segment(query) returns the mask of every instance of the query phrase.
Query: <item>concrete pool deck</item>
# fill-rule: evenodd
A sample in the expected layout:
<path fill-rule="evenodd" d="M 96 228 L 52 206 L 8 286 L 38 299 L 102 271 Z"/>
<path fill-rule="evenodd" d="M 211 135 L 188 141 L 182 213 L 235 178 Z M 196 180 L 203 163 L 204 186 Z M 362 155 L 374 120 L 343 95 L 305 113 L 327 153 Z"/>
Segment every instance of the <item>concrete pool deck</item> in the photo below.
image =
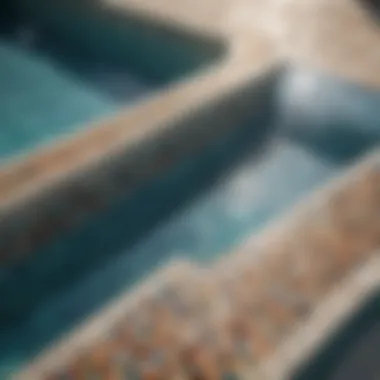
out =
<path fill-rule="evenodd" d="M 380 87 L 380 76 L 378 70 L 380 66 L 380 30 L 357 0 L 320 0 L 316 1 L 286 0 L 217 0 L 183 0 L 179 1 L 161 0 L 155 2 L 135 0 L 104 0 L 106 5 L 159 20 L 164 24 L 214 38 L 226 44 L 225 56 L 213 67 L 171 85 L 162 91 L 130 107 L 85 132 L 79 132 L 73 136 L 25 157 L 0 166 L 0 211 L 3 219 L 13 213 L 14 207 L 32 201 L 37 195 L 65 178 L 70 178 L 84 171 L 90 171 L 94 164 L 112 155 L 116 155 L 128 145 L 162 129 L 195 111 L 202 105 L 210 104 L 240 89 L 248 82 L 253 83 L 280 66 L 289 63 L 294 63 L 324 70 L 367 86 Z M 353 25 L 356 31 L 353 38 L 351 31 Z"/>

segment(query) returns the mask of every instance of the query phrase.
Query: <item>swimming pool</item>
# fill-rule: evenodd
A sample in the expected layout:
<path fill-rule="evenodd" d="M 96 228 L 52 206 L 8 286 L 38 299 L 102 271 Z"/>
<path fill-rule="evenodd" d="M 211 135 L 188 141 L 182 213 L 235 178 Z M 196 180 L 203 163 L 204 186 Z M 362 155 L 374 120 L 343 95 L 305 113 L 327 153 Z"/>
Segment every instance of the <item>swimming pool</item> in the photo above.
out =
<path fill-rule="evenodd" d="M 180 256 L 204 263 L 216 260 L 247 237 L 290 208 L 301 197 L 332 177 L 379 141 L 380 131 L 377 125 L 380 115 L 380 98 L 379 94 L 309 71 L 289 69 L 284 71 L 271 90 L 275 100 L 265 109 L 258 110 L 252 106 L 251 117 L 243 123 L 214 139 L 197 153 L 185 157 L 167 173 L 143 185 L 108 209 L 98 214 L 36 252 L 31 259 L 1 274 L 2 298 L 0 302 L 0 355 L 2 366 L 5 370 L 19 366 L 40 350 L 47 343 L 53 340 L 110 300 L 169 259 Z M 219 112 L 215 109 L 215 121 Z"/>
<path fill-rule="evenodd" d="M 97 3 L 61 1 L 56 2 L 19 0 L 3 2 L 0 8 L 0 95 L 2 99 L 0 106 L 0 162 L 8 161 L 14 156 L 23 155 L 60 137 L 72 134 L 84 128 L 90 128 L 91 123 L 107 117 L 126 105 L 214 60 L 221 55 L 223 49 L 220 44 L 184 34 L 136 17 L 107 9 Z"/>

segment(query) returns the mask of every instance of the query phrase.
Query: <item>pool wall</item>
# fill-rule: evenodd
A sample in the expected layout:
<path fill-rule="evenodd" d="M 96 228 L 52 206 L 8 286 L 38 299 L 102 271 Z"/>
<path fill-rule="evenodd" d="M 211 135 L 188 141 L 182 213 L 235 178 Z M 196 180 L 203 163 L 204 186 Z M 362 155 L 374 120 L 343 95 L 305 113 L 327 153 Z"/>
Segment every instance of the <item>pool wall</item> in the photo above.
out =
<path fill-rule="evenodd" d="M 3 214 L 0 232 L 0 251 L 3 262 L 13 262 L 35 250 L 62 232 L 72 227 L 83 219 L 115 202 L 118 197 L 125 196 L 139 185 L 165 172 L 185 158 L 191 156 L 213 144 L 216 139 L 221 139 L 236 128 L 250 128 L 259 136 L 267 131 L 261 130 L 263 125 L 269 127 L 274 113 L 270 111 L 274 106 L 274 85 L 281 70 L 275 70 L 258 81 L 256 77 L 236 89 L 220 95 L 194 110 L 189 110 L 171 122 L 163 125 L 161 129 L 141 138 L 126 144 L 110 155 L 90 164 L 85 170 L 78 171 L 71 176 L 63 178 L 42 190 L 38 191 L 35 196 L 10 208 Z"/>

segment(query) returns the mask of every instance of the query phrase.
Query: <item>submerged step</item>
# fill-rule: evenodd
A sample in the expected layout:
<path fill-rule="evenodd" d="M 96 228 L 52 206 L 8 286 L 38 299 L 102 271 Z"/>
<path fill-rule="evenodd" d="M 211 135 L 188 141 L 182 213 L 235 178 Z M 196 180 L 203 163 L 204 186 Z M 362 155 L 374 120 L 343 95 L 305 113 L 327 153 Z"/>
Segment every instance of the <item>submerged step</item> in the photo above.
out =
<path fill-rule="evenodd" d="M 109 325 L 96 324 L 97 317 L 87 330 L 90 334 L 80 333 L 49 351 L 16 378 L 29 380 L 67 377 L 80 380 L 90 374 L 103 378 L 130 376 L 139 378 L 192 379 L 196 373 L 210 379 L 222 379 L 222 374 L 242 378 L 253 373 L 269 374 L 271 379 L 286 378 L 305 358 L 305 352 L 313 352 L 326 337 L 320 335 L 329 333 L 352 314 L 359 300 L 367 299 L 380 286 L 378 249 L 380 233 L 379 224 L 380 201 L 378 190 L 380 183 L 380 155 L 376 152 L 342 177 L 306 200 L 289 215 L 269 227 L 243 247 L 212 268 L 192 272 L 195 277 L 180 276 L 179 283 L 168 289 L 165 279 L 156 286 L 154 293 L 144 296 L 132 307 L 124 301 L 125 313 L 120 312 L 116 319 L 110 318 Z M 318 334 L 303 334 L 297 328 L 307 329 L 310 323 Z M 340 300 L 331 307 L 334 297 Z M 284 360 L 283 349 L 289 354 Z M 294 346 L 293 335 L 299 344 Z M 113 312 L 105 310 L 103 316 Z"/>

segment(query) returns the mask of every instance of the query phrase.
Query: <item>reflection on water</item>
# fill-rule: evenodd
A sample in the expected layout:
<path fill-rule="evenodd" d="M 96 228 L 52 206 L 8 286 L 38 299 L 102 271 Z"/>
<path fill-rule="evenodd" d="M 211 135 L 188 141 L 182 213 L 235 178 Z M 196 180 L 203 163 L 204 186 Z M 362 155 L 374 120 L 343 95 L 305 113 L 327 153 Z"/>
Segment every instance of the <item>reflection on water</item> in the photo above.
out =
<path fill-rule="evenodd" d="M 219 141 L 202 153 L 178 164 L 172 172 L 139 190 L 136 194 L 122 201 L 109 210 L 38 253 L 38 259 L 15 270 L 5 276 L 3 282 L 4 296 L 0 303 L 3 331 L 0 337 L 2 363 L 15 361 L 21 362 L 47 342 L 54 338 L 156 267 L 173 256 L 184 255 L 191 259 L 207 261 L 215 259 L 289 208 L 303 195 L 335 175 L 352 159 L 363 153 L 378 141 L 379 131 L 376 120 L 380 120 L 380 95 L 312 73 L 297 71 L 286 72 L 275 88 L 278 92 L 276 113 L 271 109 L 263 111 L 265 115 L 243 126 L 239 126 L 226 138 Z"/>

